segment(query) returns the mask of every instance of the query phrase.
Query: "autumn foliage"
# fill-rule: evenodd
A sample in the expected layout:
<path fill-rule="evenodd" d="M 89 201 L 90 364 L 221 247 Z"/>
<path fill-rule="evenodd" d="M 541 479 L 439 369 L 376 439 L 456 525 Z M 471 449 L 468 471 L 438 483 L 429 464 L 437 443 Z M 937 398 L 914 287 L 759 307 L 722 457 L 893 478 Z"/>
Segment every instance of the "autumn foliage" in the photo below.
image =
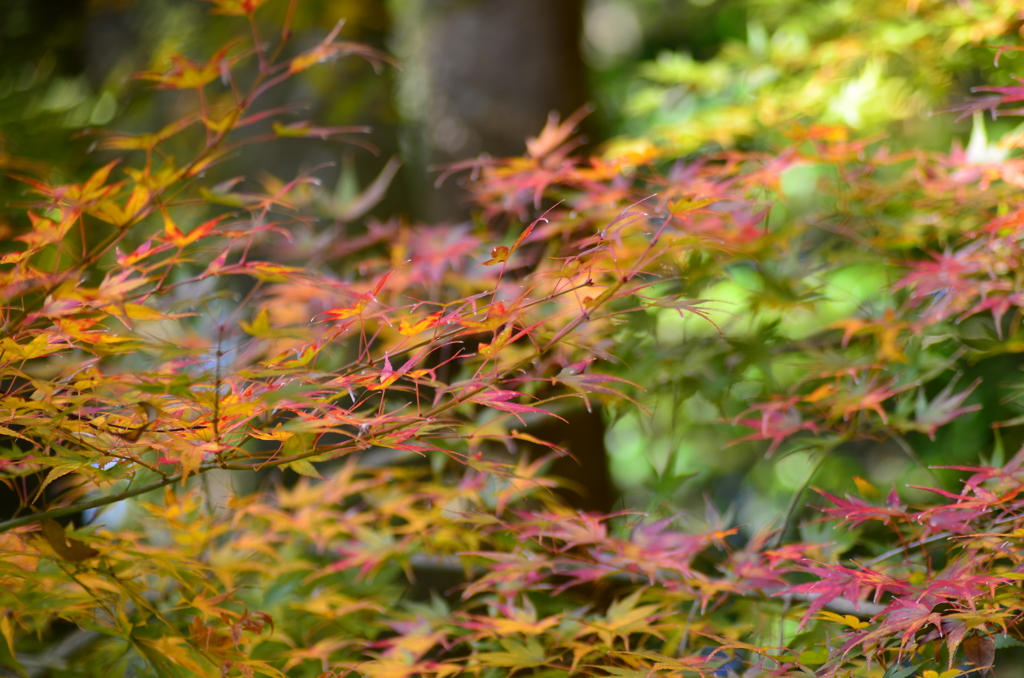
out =
<path fill-rule="evenodd" d="M 907 435 L 942 436 L 945 426 L 980 407 L 968 399 L 979 383 L 956 382 L 963 365 L 1021 351 L 1024 164 L 1013 156 L 898 149 L 839 125 L 785 125 L 771 150 L 720 150 L 684 157 L 653 143 L 586 158 L 575 153 L 578 117 L 551 120 L 521 158 L 470 160 L 447 171 L 471 189 L 483 215 L 480 227 L 361 220 L 375 199 L 371 193 L 342 220 L 316 218 L 314 172 L 287 179 L 217 174 L 243 146 L 277 138 L 357 136 L 360 129 L 321 127 L 255 104 L 275 86 L 325 61 L 351 56 L 386 65 L 389 57 L 331 35 L 287 59 L 287 24 L 278 45 L 267 47 L 255 2 L 213 0 L 212 12 L 238 17 L 241 37 L 199 61 L 177 55 L 166 72 L 140 74 L 153 87 L 178 91 L 191 112 L 152 134 L 102 133 L 96 148 L 106 164 L 75 184 L 5 155 L 9 175 L 23 185 L 14 240 L 2 245 L 0 477 L 19 505 L 0 527 L 0 661 L 18 675 L 87 675 L 246 676 L 667 675 L 949 676 L 997 664 L 995 649 L 1023 642 L 1024 453 L 950 468 L 956 487 L 933 483 L 926 503 L 857 478 L 844 497 L 825 490 L 795 496 L 789 517 L 754 531 L 711 509 L 705 517 L 581 513 L 567 506 L 544 471 L 561 449 L 529 432 L 540 419 L 599 404 L 642 411 L 658 370 L 642 371 L 645 318 L 684 317 L 693 339 L 717 356 L 736 350 L 735 319 L 759 313 L 765 338 L 799 315 L 801 337 L 765 343 L 766 364 L 733 360 L 728 369 L 760 375 L 764 388 L 723 424 L 741 429 L 733 444 L 756 442 L 771 456 L 797 443 L 823 457 L 859 441 L 895 440 L 913 457 Z M 829 275 L 866 264 L 885 266 L 890 282 L 870 303 L 828 306 Z M 788 171 L 827 167 L 816 186 L 820 201 L 797 209 L 782 187 Z M 712 284 L 741 272 L 757 282 L 746 307 L 716 304 Z M 998 87 L 963 110 L 999 111 L 1024 97 L 1024 87 Z M 764 366 L 789 354 L 785 377 Z"/>

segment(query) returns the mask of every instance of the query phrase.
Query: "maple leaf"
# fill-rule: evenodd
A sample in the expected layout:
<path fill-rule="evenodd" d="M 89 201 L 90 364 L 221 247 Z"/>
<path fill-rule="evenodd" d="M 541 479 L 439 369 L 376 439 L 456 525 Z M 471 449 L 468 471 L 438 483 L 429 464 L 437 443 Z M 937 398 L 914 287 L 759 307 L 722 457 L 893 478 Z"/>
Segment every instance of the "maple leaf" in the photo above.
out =
<path fill-rule="evenodd" d="M 892 633 L 898 634 L 901 639 L 901 648 L 905 647 L 919 631 L 932 624 L 941 632 L 943 619 L 941 614 L 932 611 L 932 605 L 897 597 L 892 602 L 884 613 L 884 619 L 873 633 L 879 635 Z"/>
<path fill-rule="evenodd" d="M 172 219 L 165 208 L 161 210 L 164 221 L 164 233 L 168 241 L 179 248 L 183 248 L 188 245 L 210 235 L 215 227 L 227 216 L 225 215 L 219 216 L 202 223 L 191 230 L 187 235 L 182 233 L 180 229 Z"/>
<path fill-rule="evenodd" d="M 547 663 L 547 656 L 543 646 L 535 639 L 530 639 L 524 643 L 511 639 L 502 639 L 498 642 L 504 648 L 505 652 L 479 652 L 474 655 L 475 662 L 480 664 L 517 670 L 542 666 Z"/>
<path fill-rule="evenodd" d="M 28 244 L 30 250 L 40 249 L 46 245 L 61 242 L 74 223 L 74 219 L 69 215 L 65 216 L 58 224 L 29 211 L 27 213 L 32 225 L 32 230 L 23 235 L 18 236 L 17 239 Z"/>
<path fill-rule="evenodd" d="M 208 84 L 224 76 L 239 57 L 228 58 L 227 53 L 236 45 L 232 42 L 222 47 L 211 58 L 201 65 L 179 54 L 172 54 L 169 58 L 173 64 L 166 73 L 145 72 L 138 74 L 137 78 L 156 82 L 155 87 L 159 89 L 192 89 L 201 90 Z M 238 5 L 245 4 L 255 5 L 267 0 L 210 0 L 222 5 L 234 4 Z"/>
<path fill-rule="evenodd" d="M 587 411 L 591 411 L 591 405 L 586 393 L 599 393 L 621 398 L 633 404 L 643 411 L 647 412 L 646 408 L 635 400 L 616 390 L 603 385 L 607 383 L 623 383 L 642 390 L 640 386 L 625 379 L 603 374 L 585 372 L 594 360 L 587 360 L 565 366 L 559 373 L 551 379 L 552 383 L 562 383 L 580 394 L 584 401 Z"/>
<path fill-rule="evenodd" d="M 511 253 L 509 248 L 505 246 L 496 246 L 492 248 L 490 255 L 491 258 L 481 263 L 480 265 L 489 266 L 501 263 L 505 263 L 508 259 Z"/>
<path fill-rule="evenodd" d="M 499 638 L 506 637 L 516 634 L 527 636 L 537 636 L 543 634 L 560 623 L 564 615 L 560 613 L 539 620 L 537 610 L 525 595 L 523 601 L 523 607 L 519 608 L 512 605 L 500 605 L 494 606 L 498 616 L 465 615 L 460 622 L 460 626 L 477 632 L 476 637 L 481 638 L 494 637 Z"/>
<path fill-rule="evenodd" d="M 432 328 L 439 326 L 446 315 L 442 312 L 436 312 L 414 322 L 410 323 L 408 318 L 401 318 L 399 331 L 403 336 L 410 337 Z"/>
<path fill-rule="evenodd" d="M 136 264 L 150 257 L 163 252 L 173 247 L 168 244 L 162 244 L 155 246 L 153 238 L 146 240 L 140 245 L 130 254 L 123 254 L 119 249 L 115 252 L 118 265 L 124 268 L 131 268 Z"/>
<path fill-rule="evenodd" d="M 354 55 L 361 56 L 377 68 L 385 62 L 394 65 L 394 61 L 387 55 L 362 44 L 350 42 L 334 43 L 344 24 L 344 20 L 339 20 L 331 31 L 317 47 L 293 58 L 289 63 L 289 72 L 294 74 L 304 71 L 316 64 L 323 63 L 348 55 Z"/>
<path fill-rule="evenodd" d="M 487 312 L 483 321 L 470 320 L 466 318 L 459 318 L 457 322 L 468 329 L 474 331 L 488 331 L 493 332 L 503 325 L 507 324 L 514 309 L 508 309 L 503 302 L 496 302 L 487 307 Z"/>
<path fill-rule="evenodd" d="M 901 337 L 911 326 L 909 322 L 898 320 L 891 311 L 887 311 L 883 319 L 874 321 L 857 318 L 850 318 L 834 323 L 831 327 L 842 328 L 844 332 L 841 346 L 846 347 L 852 337 L 861 333 L 868 333 L 877 336 L 879 358 L 888 362 L 908 362 L 900 341 Z"/>
<path fill-rule="evenodd" d="M 519 535 L 536 539 L 547 538 L 564 542 L 556 551 L 565 551 L 578 546 L 604 543 L 609 538 L 605 522 L 613 517 L 589 514 L 567 515 L 523 511 L 517 513 L 518 520 L 514 528 Z"/>
<path fill-rule="evenodd" d="M 1003 339 L 1002 317 L 1013 308 L 1019 308 L 1024 307 L 1024 294 L 1015 293 L 1013 294 L 991 294 L 982 299 L 966 310 L 957 318 L 958 322 L 977 314 L 987 311 L 991 313 L 997 338 Z"/>
<path fill-rule="evenodd" d="M 495 356 L 497 352 L 512 341 L 513 326 L 509 324 L 499 333 L 497 333 L 493 340 L 489 343 L 478 343 L 478 352 L 486 358 L 491 358 Z"/>
<path fill-rule="evenodd" d="M 525 395 L 519 392 L 499 389 L 494 389 L 475 394 L 467 400 L 473 402 L 513 414 L 522 421 L 520 414 L 535 413 L 553 416 L 564 421 L 561 417 L 541 408 L 515 403 L 509 401 Z"/>
<path fill-rule="evenodd" d="M 324 667 L 329 664 L 332 656 L 340 650 L 352 645 L 356 641 L 348 640 L 341 640 L 334 638 L 324 638 L 309 646 L 285 650 L 281 655 L 287 659 L 282 669 L 286 671 L 308 660 L 316 660 Z"/>
<path fill-rule="evenodd" d="M 695 583 L 701 576 L 690 566 L 694 558 L 712 543 L 718 543 L 736 532 L 736 528 L 725 530 L 715 530 L 708 534 L 690 534 L 671 528 L 672 518 L 639 525 L 633 528 L 627 542 L 610 540 L 597 560 L 624 570 L 645 575 L 652 584 L 658 581 L 665 582 L 664 573 L 671 573 Z"/>
<path fill-rule="evenodd" d="M 976 607 L 976 600 L 986 593 L 994 595 L 995 588 L 1005 581 L 1001 576 L 987 572 L 977 572 L 975 564 L 964 562 L 952 562 L 934 577 L 927 580 L 920 586 L 928 598 L 943 598 L 964 604 L 971 608 Z"/>
<path fill-rule="evenodd" d="M 641 597 L 644 593 L 644 589 L 639 589 L 628 596 L 619 600 L 614 601 L 608 608 L 603 619 L 585 622 L 598 636 L 605 645 L 611 647 L 617 637 L 628 637 L 630 633 L 644 632 L 658 634 L 651 625 L 651 619 L 659 613 L 661 606 L 657 604 L 638 605 Z"/>
<path fill-rule="evenodd" d="M 71 562 L 78 562 L 96 557 L 101 552 L 76 539 L 67 537 L 63 527 L 54 520 L 44 520 L 41 524 L 41 535 L 61 559 Z"/>
<path fill-rule="evenodd" d="M 710 315 L 711 311 L 718 311 L 718 309 L 705 308 L 704 306 L 709 303 L 716 303 L 715 300 L 678 298 L 674 299 L 658 299 L 651 303 L 650 306 L 675 309 L 682 318 L 684 311 L 697 316 L 710 323 L 718 331 L 720 335 L 724 335 L 719 325 L 714 321 Z"/>
<path fill-rule="evenodd" d="M 230 249 L 225 249 L 207 265 L 207 267 L 201 275 L 199 279 L 201 280 L 213 276 L 218 275 L 226 269 L 226 262 Z"/>
<path fill-rule="evenodd" d="M 555 112 L 550 113 L 544 127 L 538 136 L 527 140 L 526 145 L 529 156 L 536 159 L 543 159 L 549 156 L 565 156 L 572 147 L 567 147 L 566 143 L 575 131 L 582 120 L 593 111 L 592 107 L 584 106 L 573 113 L 563 122 L 559 123 L 559 114 Z"/>
<path fill-rule="evenodd" d="M 480 265 L 489 266 L 499 263 L 506 263 L 511 256 L 528 237 L 539 223 L 547 223 L 548 219 L 542 216 L 528 225 L 514 242 L 511 247 L 499 246 L 494 247 L 491 252 L 491 258 Z M 548 214 L 555 207 L 551 207 L 544 215 Z"/>
<path fill-rule="evenodd" d="M 962 645 L 966 657 L 974 666 L 981 670 L 982 675 L 991 675 L 994 662 L 995 652 L 996 646 L 994 641 L 990 636 L 980 633 L 976 633 L 965 640 Z"/>
<path fill-rule="evenodd" d="M 853 615 L 841 615 L 828 611 L 822 611 L 814 618 L 846 625 L 854 630 L 860 630 L 869 626 L 869 622 L 863 621 Z"/>
<path fill-rule="evenodd" d="M 872 376 L 871 378 L 855 384 L 852 389 L 836 391 L 835 396 L 830 404 L 830 409 L 834 417 L 841 417 L 844 421 L 848 421 L 860 412 L 871 411 L 878 415 L 884 425 L 889 423 L 888 415 L 882 405 L 886 401 L 898 394 L 919 386 L 916 382 L 897 387 L 895 379 L 880 384 L 880 376 Z"/>
<path fill-rule="evenodd" d="M 801 622 L 800 629 L 827 604 L 838 598 L 845 598 L 856 606 L 858 602 L 862 601 L 868 592 L 873 590 L 876 601 L 884 593 L 892 593 L 898 595 L 913 593 L 914 589 L 911 585 L 869 568 L 852 569 L 836 565 L 816 564 L 800 564 L 799 569 L 815 576 L 818 580 L 785 588 L 773 595 L 782 595 L 795 593 L 810 594 L 814 596 Z"/>
<path fill-rule="evenodd" d="M 182 465 L 182 482 L 184 483 L 187 479 L 189 475 L 196 473 L 208 454 L 216 454 L 222 450 L 223 446 L 216 442 L 206 443 L 200 442 L 182 450 L 176 461 Z"/>
<path fill-rule="evenodd" d="M 815 421 L 804 420 L 803 415 L 794 405 L 799 401 L 799 397 L 789 397 L 757 405 L 747 411 L 760 411 L 761 415 L 760 419 L 745 419 L 742 414 L 731 423 L 758 429 L 756 433 L 731 440 L 728 444 L 733 445 L 748 441 L 759 440 L 772 440 L 766 454 L 768 459 L 786 439 L 802 431 L 819 431 L 819 426 Z"/>
<path fill-rule="evenodd" d="M 371 389 L 385 389 L 396 381 L 401 375 L 401 371 L 396 371 L 393 369 L 388 356 L 386 355 L 384 359 L 384 365 L 380 374 L 380 384 L 372 386 Z"/>
<path fill-rule="evenodd" d="M 417 615 L 415 619 L 390 621 L 386 624 L 398 634 L 393 637 L 374 642 L 371 646 L 386 648 L 382 656 L 386 658 L 392 658 L 404 660 L 418 660 L 431 650 L 438 646 L 448 648 L 449 633 L 443 629 L 435 629 L 430 620 L 421 615 Z"/>
<path fill-rule="evenodd" d="M 962 403 L 977 387 L 981 382 L 980 378 L 976 379 L 969 387 L 957 393 L 953 393 L 958 376 L 957 374 L 931 401 L 926 400 L 923 388 L 918 390 L 915 408 L 915 420 L 907 426 L 907 430 L 914 430 L 927 434 L 931 440 L 935 440 L 935 433 L 937 429 L 964 414 L 982 409 L 980 404 L 965 407 L 961 407 Z"/>
<path fill-rule="evenodd" d="M 466 599 L 486 591 L 522 591 L 538 585 L 546 579 L 551 569 L 551 560 L 544 554 L 531 551 L 508 553 L 497 551 L 467 551 L 462 555 L 480 557 L 489 561 L 486 572 L 467 585 L 463 594 Z"/>
<path fill-rule="evenodd" d="M 908 514 L 901 506 L 890 503 L 886 506 L 875 506 L 862 499 L 849 497 L 841 499 L 815 487 L 814 491 L 823 496 L 835 505 L 831 508 L 820 508 L 821 511 L 838 519 L 843 523 L 858 525 L 871 520 L 877 520 L 887 525 L 894 521 L 909 522 L 916 518 L 916 514 Z"/>
<path fill-rule="evenodd" d="M 381 278 L 370 292 L 360 295 L 354 304 L 350 306 L 330 309 L 323 313 L 327 316 L 326 320 L 338 320 L 361 316 L 368 304 L 372 301 L 376 301 L 376 297 L 384 286 L 389 278 L 394 274 L 395 269 L 387 273 Z"/>
<path fill-rule="evenodd" d="M 1003 97 L 998 95 L 969 98 L 963 102 L 937 112 L 958 112 L 957 123 L 976 114 L 974 113 L 986 112 L 990 113 L 992 119 L 996 119 L 999 113 L 998 107 L 1003 101 Z"/>
<path fill-rule="evenodd" d="M 114 150 L 151 150 L 200 120 L 200 116 L 197 112 L 182 117 L 170 123 L 157 132 L 145 134 L 129 134 L 106 131 L 100 131 L 101 139 L 96 146 L 101 149 Z M 132 170 L 126 168 L 126 172 L 135 177 L 138 183 L 144 183 L 147 178 L 151 181 L 154 179 L 148 166 L 145 170 L 132 174 Z M 160 173 L 166 177 L 170 174 L 166 170 Z"/>
<path fill-rule="evenodd" d="M 910 302 L 921 305 L 928 300 L 927 317 L 930 322 L 941 320 L 961 312 L 976 298 L 984 298 L 990 293 L 1006 289 L 1006 285 L 998 280 L 986 280 L 979 277 L 987 273 L 990 265 L 985 254 L 982 241 L 976 240 L 953 252 L 931 253 L 934 262 L 913 262 L 907 265 L 913 270 L 894 285 L 893 289 L 911 288 Z"/>
<path fill-rule="evenodd" d="M 34 335 L 28 343 L 21 344 L 17 343 L 10 337 L 0 337 L 0 360 L 11 360 L 12 356 L 22 360 L 29 360 L 53 354 L 68 348 L 72 345 L 67 338 L 53 331 L 44 331 Z"/>
<path fill-rule="evenodd" d="M 394 534 L 389 531 L 381 532 L 364 527 L 357 527 L 354 531 L 355 540 L 350 540 L 335 546 L 335 552 L 341 557 L 322 571 L 310 575 L 310 579 L 317 579 L 332 573 L 358 567 L 358 579 L 368 579 L 387 563 L 407 560 L 409 543 L 405 540 L 396 539 Z"/>
<path fill-rule="evenodd" d="M 997 93 L 1003 103 L 1018 101 L 1024 101 L 1024 86 L 1014 86 L 980 86 L 972 88 L 972 92 L 984 91 Z M 1012 75 L 1013 78 L 1024 85 L 1024 80 L 1020 76 Z"/>

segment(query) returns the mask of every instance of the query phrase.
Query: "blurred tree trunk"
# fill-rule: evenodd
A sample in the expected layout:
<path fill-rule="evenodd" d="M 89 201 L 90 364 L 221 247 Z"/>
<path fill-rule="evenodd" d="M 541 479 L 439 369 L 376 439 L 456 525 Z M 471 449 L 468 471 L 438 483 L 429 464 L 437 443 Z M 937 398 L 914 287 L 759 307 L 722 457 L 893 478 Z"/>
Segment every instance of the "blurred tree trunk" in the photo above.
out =
<path fill-rule="evenodd" d="M 552 110 L 565 117 L 587 103 L 586 74 L 580 51 L 584 0 L 408 0 L 394 3 L 405 72 L 402 97 L 404 114 L 415 123 L 406 145 L 419 162 L 419 216 L 429 222 L 467 219 L 470 210 L 466 194 L 453 179 L 435 190 L 429 167 L 487 153 L 496 156 L 522 155 L 526 139 L 539 133 Z M 588 412 L 581 406 L 563 414 L 568 423 L 555 420 L 531 429 L 537 436 L 567 448 L 574 458 L 559 459 L 553 470 L 583 492 L 582 496 L 569 491 L 566 496 L 577 509 L 610 511 L 616 498 L 608 472 L 602 412 Z"/>
<path fill-rule="evenodd" d="M 421 164 L 421 216 L 429 221 L 465 219 L 469 213 L 464 194 L 453 181 L 435 191 L 429 167 L 486 153 L 497 156 L 519 155 L 525 151 L 525 139 L 538 133 L 552 110 L 565 117 L 586 103 L 585 71 L 580 54 L 583 0 L 406 0 L 397 4 L 396 19 L 401 25 L 400 49 L 407 75 L 404 80 L 402 102 L 405 116 L 417 125 L 408 143 Z"/>

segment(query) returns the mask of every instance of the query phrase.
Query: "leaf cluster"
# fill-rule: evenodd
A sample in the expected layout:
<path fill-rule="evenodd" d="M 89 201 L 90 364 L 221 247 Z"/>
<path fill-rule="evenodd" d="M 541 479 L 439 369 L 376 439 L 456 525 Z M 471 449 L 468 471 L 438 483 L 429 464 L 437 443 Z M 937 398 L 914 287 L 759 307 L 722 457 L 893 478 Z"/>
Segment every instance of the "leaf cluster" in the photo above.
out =
<path fill-rule="evenodd" d="M 796 126 L 772 152 L 730 150 L 681 159 L 673 143 L 586 157 L 574 153 L 577 117 L 551 120 L 521 158 L 470 160 L 450 169 L 465 174 L 484 215 L 478 227 L 358 221 L 384 190 L 389 173 L 334 216 L 309 213 L 323 195 L 313 171 L 289 180 L 247 176 L 211 184 L 207 177 L 243 145 L 279 137 L 351 135 L 359 130 L 281 122 L 290 111 L 257 106 L 268 91 L 324 61 L 350 56 L 387 64 L 387 56 L 330 35 L 290 57 L 288 23 L 271 44 L 250 0 L 213 0 L 211 10 L 238 20 L 242 36 L 201 61 L 177 55 L 168 71 L 143 73 L 142 79 L 178 94 L 185 115 L 154 133 L 107 133 L 98 150 L 120 156 L 78 181 L 61 183 L 23 163 L 8 168 L 26 188 L 21 231 L 0 255 L 1 478 L 19 505 L 0 526 L 0 660 L 17 672 L 267 676 L 645 675 L 951 675 L 992 667 L 996 648 L 1020 641 L 1023 454 L 947 466 L 962 481 L 952 490 L 937 477 L 919 501 L 857 479 L 855 496 L 822 489 L 820 518 L 836 530 L 796 523 L 802 490 L 781 523 L 747 527 L 710 506 L 704 515 L 582 514 L 564 505 L 544 471 L 551 457 L 568 452 L 529 433 L 535 420 L 598 404 L 650 414 L 651 399 L 692 387 L 730 411 L 733 442 L 827 458 L 855 444 L 888 441 L 915 457 L 908 436 L 936 437 L 977 409 L 978 382 L 957 386 L 955 373 L 1020 351 L 1021 160 L 973 151 L 897 151 L 836 124 Z M 842 275 L 882 268 L 884 288 L 836 299 Z M 275 468 L 302 476 L 245 494 L 231 487 Z M 786 181 L 810 167 L 815 197 L 799 205 Z M 758 387 L 740 395 L 721 374 L 729 372 Z M 521 455 L 526 443 L 548 447 L 548 457 Z M 70 531 L 58 520 L 92 512 Z M 1012 103 L 1019 92 L 1001 88 L 999 101 Z M 674 337 L 664 329 L 678 320 L 686 331 Z"/>

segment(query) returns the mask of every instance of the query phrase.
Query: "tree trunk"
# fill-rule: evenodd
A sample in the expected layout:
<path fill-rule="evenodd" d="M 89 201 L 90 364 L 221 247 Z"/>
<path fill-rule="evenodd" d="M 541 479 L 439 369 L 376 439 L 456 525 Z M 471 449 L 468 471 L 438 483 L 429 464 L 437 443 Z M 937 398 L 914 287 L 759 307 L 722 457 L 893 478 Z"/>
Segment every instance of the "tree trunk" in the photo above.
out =
<path fill-rule="evenodd" d="M 522 155 L 526 139 L 539 133 L 552 110 L 566 117 L 586 103 L 585 71 L 580 52 L 583 0 L 414 0 L 414 5 L 395 13 L 400 29 L 405 75 L 401 100 L 405 115 L 415 123 L 413 138 L 406 141 L 420 161 L 420 217 L 429 222 L 467 219 L 469 212 L 468 196 L 454 180 L 435 190 L 429 167 L 483 154 L 498 156 Z M 608 472 L 602 412 L 588 412 L 581 406 L 562 415 L 569 421 L 537 426 L 536 435 L 567 448 L 574 458 L 560 459 L 552 470 L 584 493 L 563 492 L 572 505 L 584 510 L 610 511 L 616 498 Z"/>
<path fill-rule="evenodd" d="M 407 74 L 404 80 L 402 101 L 405 116 L 418 125 L 413 139 L 409 139 L 422 168 L 484 154 L 499 156 L 519 155 L 525 151 L 525 139 L 538 134 L 551 110 L 567 116 L 586 103 L 585 71 L 579 50 L 583 0 L 416 0 L 413 7 L 396 13 L 403 29 L 402 50 Z M 421 177 L 421 217 L 428 221 L 465 219 L 469 213 L 465 194 L 453 180 L 435 191 L 432 175 L 425 171 Z"/>

